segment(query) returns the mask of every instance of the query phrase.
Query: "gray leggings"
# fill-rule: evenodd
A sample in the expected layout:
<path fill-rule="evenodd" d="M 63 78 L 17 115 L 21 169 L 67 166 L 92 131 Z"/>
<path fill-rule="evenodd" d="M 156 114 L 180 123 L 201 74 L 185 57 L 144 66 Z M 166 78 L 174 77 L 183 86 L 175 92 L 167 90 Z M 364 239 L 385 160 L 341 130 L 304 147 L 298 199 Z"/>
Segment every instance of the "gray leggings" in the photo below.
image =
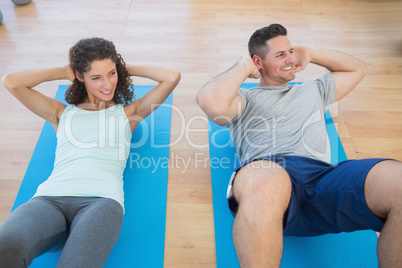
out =
<path fill-rule="evenodd" d="M 123 216 L 123 210 L 120 204 L 114 200 L 106 198 L 90 197 L 35 197 L 13 211 L 0 227 L 0 267 L 28 267 L 33 259 L 46 252 L 62 250 L 57 267 L 102 267 L 107 259 L 120 234 Z"/>

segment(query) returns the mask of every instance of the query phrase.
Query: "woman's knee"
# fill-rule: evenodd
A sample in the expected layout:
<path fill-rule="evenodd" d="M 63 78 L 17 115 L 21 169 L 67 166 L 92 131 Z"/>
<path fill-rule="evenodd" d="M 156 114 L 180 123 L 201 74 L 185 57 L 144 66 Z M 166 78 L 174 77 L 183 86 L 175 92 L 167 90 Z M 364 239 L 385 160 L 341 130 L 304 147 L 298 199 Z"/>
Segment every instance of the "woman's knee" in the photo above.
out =
<path fill-rule="evenodd" d="M 1 267 L 26 267 L 30 264 L 31 260 L 29 260 L 28 253 L 27 244 L 25 240 L 18 235 L 2 232 L 0 232 L 0 259 Z"/>

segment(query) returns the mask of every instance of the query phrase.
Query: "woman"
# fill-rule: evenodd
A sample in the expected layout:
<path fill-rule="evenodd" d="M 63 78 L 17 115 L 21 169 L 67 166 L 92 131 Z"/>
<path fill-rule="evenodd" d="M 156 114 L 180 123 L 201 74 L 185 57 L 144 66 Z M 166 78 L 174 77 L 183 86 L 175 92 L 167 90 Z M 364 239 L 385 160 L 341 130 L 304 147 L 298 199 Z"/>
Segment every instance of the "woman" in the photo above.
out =
<path fill-rule="evenodd" d="M 120 234 L 124 209 L 123 181 L 122 176 L 129 152 L 131 136 L 139 122 L 165 101 L 180 80 L 180 73 L 176 70 L 159 67 L 127 66 L 116 50 L 112 42 L 99 38 L 82 39 L 69 50 L 70 64 L 65 67 L 8 73 L 3 78 L 4 85 L 20 102 L 33 112 L 51 123 L 56 131 L 57 139 L 56 157 L 53 171 L 49 178 L 39 186 L 33 198 L 13 211 L 0 227 L 0 262 L 2 267 L 27 267 L 35 257 L 49 251 L 62 250 L 57 267 L 102 267 L 109 255 Z M 73 84 L 66 90 L 66 105 L 54 99 L 45 96 L 32 88 L 41 83 L 60 79 L 69 79 Z M 138 76 L 151 79 L 159 83 L 143 97 L 131 102 L 134 93 L 130 76 Z"/>

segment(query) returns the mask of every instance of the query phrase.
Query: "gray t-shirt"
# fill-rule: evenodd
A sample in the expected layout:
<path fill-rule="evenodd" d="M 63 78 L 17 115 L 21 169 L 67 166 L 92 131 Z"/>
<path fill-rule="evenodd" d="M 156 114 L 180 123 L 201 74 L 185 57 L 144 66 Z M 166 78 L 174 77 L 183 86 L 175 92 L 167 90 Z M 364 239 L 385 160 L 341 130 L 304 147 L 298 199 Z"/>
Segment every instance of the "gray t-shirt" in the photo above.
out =
<path fill-rule="evenodd" d="M 244 110 L 227 125 L 237 150 L 241 162 L 256 158 L 283 155 L 294 155 L 312 158 L 330 163 L 330 150 L 324 115 L 327 106 L 335 101 L 335 78 L 329 73 L 313 81 L 308 81 L 300 84 L 281 86 L 259 87 L 251 89 L 239 89 L 238 94 L 243 98 L 245 105 Z"/>

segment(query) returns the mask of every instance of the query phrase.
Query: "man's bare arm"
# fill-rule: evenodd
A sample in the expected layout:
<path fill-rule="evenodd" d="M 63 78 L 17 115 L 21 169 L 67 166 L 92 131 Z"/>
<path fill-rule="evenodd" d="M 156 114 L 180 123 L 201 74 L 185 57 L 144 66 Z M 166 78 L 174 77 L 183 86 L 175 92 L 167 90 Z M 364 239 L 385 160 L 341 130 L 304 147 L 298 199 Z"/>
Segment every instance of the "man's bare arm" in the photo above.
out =
<path fill-rule="evenodd" d="M 308 63 L 313 63 L 327 68 L 334 76 L 336 83 L 335 99 L 340 100 L 356 87 L 358 83 L 362 80 L 366 73 L 367 69 L 365 63 L 356 58 L 341 52 L 329 50 L 313 49 L 305 47 L 294 47 L 294 52 L 297 62 L 295 71 L 299 71 L 305 68 Z"/>
<path fill-rule="evenodd" d="M 250 56 L 251 55 L 244 55 L 239 61 L 234 64 L 231 68 L 215 77 L 203 87 L 199 91 L 196 98 L 197 102 L 201 108 L 213 122 L 219 125 L 224 125 L 228 123 L 240 113 L 244 108 L 244 102 L 240 95 L 236 92 L 247 77 L 254 78 L 259 78 L 259 73 Z"/>

